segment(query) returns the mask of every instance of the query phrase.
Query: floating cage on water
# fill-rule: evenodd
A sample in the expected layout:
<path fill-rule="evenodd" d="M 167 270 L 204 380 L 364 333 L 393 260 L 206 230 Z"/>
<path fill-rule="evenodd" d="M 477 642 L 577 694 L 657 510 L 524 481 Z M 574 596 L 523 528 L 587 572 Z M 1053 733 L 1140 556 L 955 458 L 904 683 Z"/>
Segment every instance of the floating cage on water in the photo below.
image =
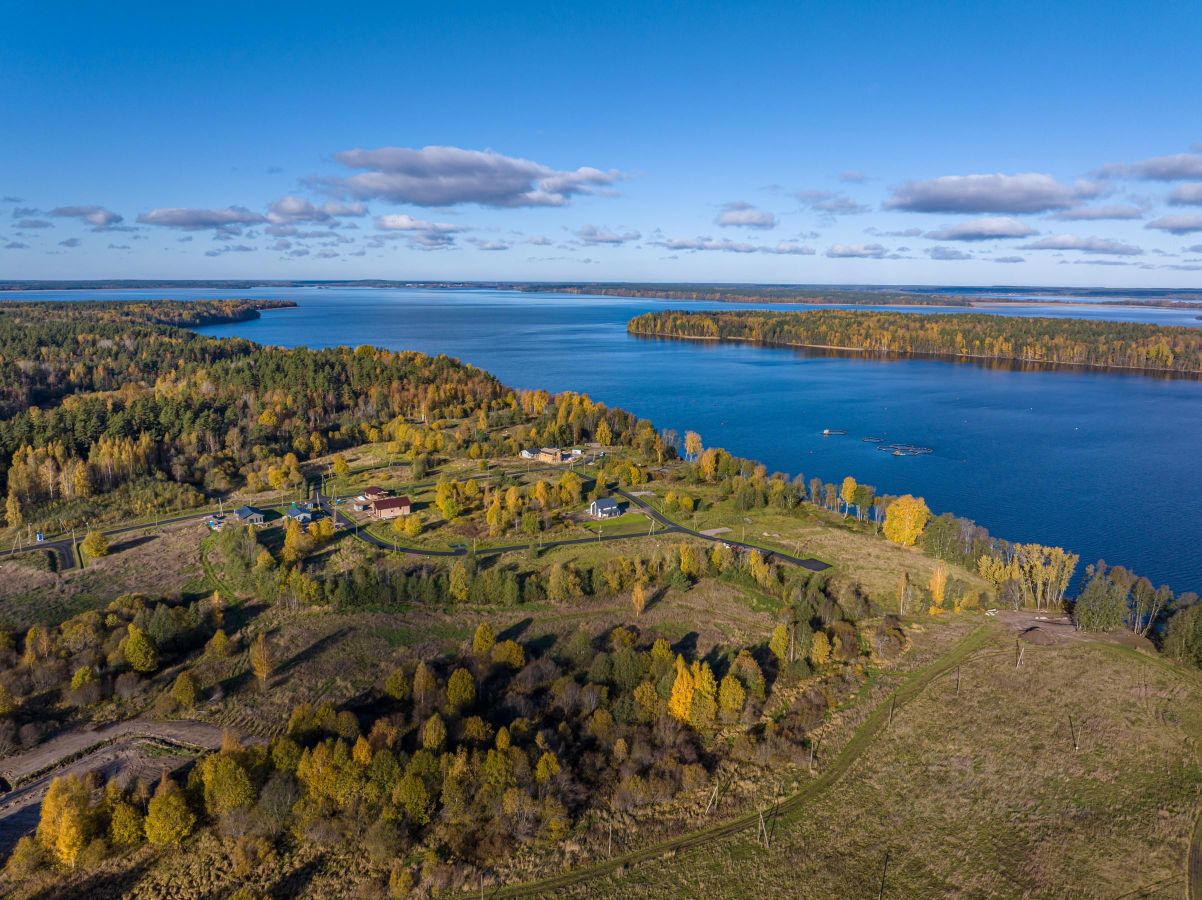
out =
<path fill-rule="evenodd" d="M 888 452 L 895 456 L 913 456 L 929 454 L 933 452 L 933 448 L 909 444 L 891 443 L 893 444 L 882 444 L 876 449 L 886 452 Z"/>
<path fill-rule="evenodd" d="M 870 436 L 862 437 L 862 441 L 870 443 L 881 443 L 884 439 L 880 437 Z"/>
<path fill-rule="evenodd" d="M 847 435 L 847 430 L 825 428 L 821 433 L 824 436 Z"/>

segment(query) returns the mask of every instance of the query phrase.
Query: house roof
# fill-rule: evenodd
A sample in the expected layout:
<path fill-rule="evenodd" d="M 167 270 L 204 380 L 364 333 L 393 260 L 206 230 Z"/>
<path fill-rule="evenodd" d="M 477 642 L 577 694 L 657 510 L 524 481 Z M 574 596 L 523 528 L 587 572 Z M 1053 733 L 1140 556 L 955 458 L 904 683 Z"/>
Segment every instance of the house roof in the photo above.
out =
<path fill-rule="evenodd" d="M 593 501 L 594 505 L 599 509 L 619 508 L 619 503 L 611 498 L 600 498 Z"/>
<path fill-rule="evenodd" d="M 385 495 L 389 493 L 387 490 L 378 486 L 373 485 L 365 488 L 362 492 L 364 496 L 371 495 Z"/>
<path fill-rule="evenodd" d="M 297 518 L 304 516 L 312 517 L 312 512 L 308 509 L 294 505 L 287 510 L 285 515 L 292 518 Z"/>
<path fill-rule="evenodd" d="M 373 510 L 401 508 L 411 506 L 408 496 L 385 498 L 372 503 Z"/>
<path fill-rule="evenodd" d="M 257 515 L 262 516 L 263 512 L 256 508 L 249 506 L 242 506 L 236 510 L 235 515 L 241 518 L 246 518 Z"/>

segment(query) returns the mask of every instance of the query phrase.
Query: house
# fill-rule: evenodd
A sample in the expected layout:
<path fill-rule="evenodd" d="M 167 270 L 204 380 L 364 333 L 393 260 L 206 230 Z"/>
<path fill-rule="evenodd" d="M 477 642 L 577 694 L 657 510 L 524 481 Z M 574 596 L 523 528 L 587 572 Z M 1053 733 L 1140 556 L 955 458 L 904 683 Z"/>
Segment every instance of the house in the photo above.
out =
<path fill-rule="evenodd" d="M 293 520 L 302 525 L 307 525 L 312 521 L 313 517 L 312 511 L 306 507 L 293 503 L 286 512 L 285 515 L 288 519 Z"/>
<path fill-rule="evenodd" d="M 386 489 L 376 486 L 369 486 L 362 492 L 361 497 L 369 503 L 379 500 L 387 498 L 392 496 L 392 492 Z"/>
<path fill-rule="evenodd" d="M 409 497 L 387 497 L 374 501 L 371 505 L 371 513 L 374 518 L 385 520 L 410 515 L 411 511 L 411 503 Z"/>
<path fill-rule="evenodd" d="M 598 519 L 606 519 L 620 516 L 622 512 L 621 506 L 616 501 L 611 498 L 600 498 L 594 500 L 590 505 L 588 511 L 591 516 Z"/>
<path fill-rule="evenodd" d="M 248 506 L 243 506 L 236 510 L 235 515 L 240 522 L 251 525 L 259 526 L 264 524 L 265 518 L 264 513 L 260 510 L 254 507 Z"/>
<path fill-rule="evenodd" d="M 524 459 L 532 460 L 537 458 L 537 451 L 530 449 L 524 449 L 520 451 L 520 457 Z"/>
<path fill-rule="evenodd" d="M 541 448 L 538 452 L 537 457 L 538 461 L 551 464 L 558 464 L 564 462 L 565 454 L 558 448 Z"/>

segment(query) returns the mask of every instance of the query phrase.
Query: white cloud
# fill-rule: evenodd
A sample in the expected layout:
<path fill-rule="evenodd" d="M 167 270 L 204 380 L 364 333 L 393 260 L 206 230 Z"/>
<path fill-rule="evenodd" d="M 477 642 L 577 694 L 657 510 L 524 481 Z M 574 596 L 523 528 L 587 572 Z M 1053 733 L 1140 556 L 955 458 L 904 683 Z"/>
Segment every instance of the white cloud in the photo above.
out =
<path fill-rule="evenodd" d="M 1007 264 L 1016 264 L 1025 262 L 1025 258 L 1020 256 L 1003 256 L 994 258 L 992 261 L 996 263 Z"/>
<path fill-rule="evenodd" d="M 1128 256 L 1143 255 L 1143 250 L 1138 247 L 1115 240 L 1097 237 L 1082 237 L 1069 234 L 1062 234 L 1045 238 L 1022 246 L 1022 249 L 1043 250 L 1067 250 L 1095 254 Z"/>
<path fill-rule="evenodd" d="M 1159 230 L 1178 235 L 1183 235 L 1196 232 L 1202 232 L 1202 215 L 1167 215 L 1147 223 L 1146 228 Z"/>
<path fill-rule="evenodd" d="M 402 232 L 412 247 L 427 250 L 440 249 L 452 246 L 455 240 L 454 235 L 466 229 L 446 223 L 440 223 L 418 219 L 407 214 L 390 214 L 376 217 L 375 222 L 377 228 L 384 231 Z"/>
<path fill-rule="evenodd" d="M 888 252 L 881 244 L 836 244 L 827 249 L 825 256 L 832 258 L 856 258 L 879 259 L 884 258 Z"/>
<path fill-rule="evenodd" d="M 1093 192 L 1093 187 L 1084 185 L 1070 187 L 1045 174 L 1025 173 L 1010 175 L 998 173 L 957 176 L 944 176 L 928 180 L 907 182 L 895 190 L 892 197 L 885 202 L 885 208 L 914 212 L 952 213 L 1033 213 L 1070 207 L 1080 196 Z"/>
<path fill-rule="evenodd" d="M 1177 154 L 1157 157 L 1133 163 L 1118 163 L 1105 165 L 1097 172 L 1102 178 L 1130 178 L 1148 180 L 1170 181 L 1202 178 L 1202 154 Z"/>
<path fill-rule="evenodd" d="M 974 258 L 972 254 L 953 248 L 937 246 L 926 250 L 927 255 L 933 260 L 946 261 L 955 261 L 970 260 Z"/>
<path fill-rule="evenodd" d="M 599 227 L 587 223 L 575 232 L 578 239 L 587 244 L 600 245 L 618 245 L 633 241 L 640 240 L 641 234 L 637 231 L 631 231 L 620 233 L 603 226 Z"/>
<path fill-rule="evenodd" d="M 1176 186 L 1169 194 L 1168 201 L 1169 205 L 1184 206 L 1202 205 L 1202 183 L 1193 183 Z"/>
<path fill-rule="evenodd" d="M 853 214 L 860 214 L 868 211 L 869 207 L 861 204 L 842 193 L 819 190 L 800 190 L 794 193 L 794 197 L 802 204 L 803 208 L 832 215 Z"/>
<path fill-rule="evenodd" d="M 320 206 L 316 206 L 306 199 L 293 195 L 288 195 L 272 203 L 269 208 L 267 218 L 277 226 L 298 223 L 313 223 L 326 222 L 336 217 L 357 217 L 366 215 L 368 211 L 366 205 L 361 202 L 344 203 L 335 201 L 326 202 Z"/>
<path fill-rule="evenodd" d="M 923 236 L 935 240 L 980 241 L 997 239 L 1029 237 L 1037 231 L 1012 217 L 986 217 L 975 219 L 929 232 Z"/>
<path fill-rule="evenodd" d="M 1138 206 L 1117 204 L 1102 206 L 1077 206 L 1052 214 L 1049 218 L 1061 221 L 1132 220 L 1141 219 L 1144 215 L 1144 209 Z"/>
<path fill-rule="evenodd" d="M 50 216 L 79 218 L 91 225 L 98 231 L 109 229 L 119 224 L 124 220 L 122 216 L 101 206 L 93 205 L 80 205 L 54 208 L 50 212 Z"/>
<path fill-rule="evenodd" d="M 813 255 L 815 251 L 811 248 L 793 241 L 783 241 L 773 245 L 761 245 L 745 242 L 737 242 L 725 238 L 717 239 L 710 237 L 699 237 L 695 238 L 676 238 L 651 241 L 653 245 L 674 251 L 686 251 L 690 252 L 711 251 L 744 254 L 795 255 Z"/>
<path fill-rule="evenodd" d="M 723 227 L 746 227 L 760 229 L 774 229 L 778 223 L 777 217 L 773 213 L 759 209 L 748 203 L 741 201 L 734 201 L 723 205 L 722 210 L 716 218 L 715 223 Z"/>
<path fill-rule="evenodd" d="M 467 204 L 506 208 L 530 206 L 564 206 L 573 196 L 604 193 L 624 176 L 616 170 L 604 171 L 593 167 L 559 170 L 530 160 L 506 156 L 490 150 L 479 151 L 445 146 L 428 146 L 423 148 L 386 147 L 377 149 L 355 149 L 334 154 L 338 163 L 363 172 L 344 178 L 313 178 L 308 181 L 336 194 L 364 200 L 378 198 L 392 202 L 434 207 Z"/>
<path fill-rule="evenodd" d="M 266 217 L 241 206 L 230 206 L 222 208 L 156 208 L 138 216 L 138 223 L 189 230 L 202 230 L 207 229 L 232 230 L 244 225 L 259 224 L 268 221 Z"/>

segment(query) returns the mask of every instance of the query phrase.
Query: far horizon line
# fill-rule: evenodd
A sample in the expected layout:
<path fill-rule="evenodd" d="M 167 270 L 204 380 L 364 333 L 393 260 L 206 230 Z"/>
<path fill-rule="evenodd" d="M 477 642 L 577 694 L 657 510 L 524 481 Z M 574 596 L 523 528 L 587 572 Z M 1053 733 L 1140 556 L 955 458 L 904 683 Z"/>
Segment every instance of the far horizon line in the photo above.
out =
<path fill-rule="evenodd" d="M 407 279 L 385 278 L 322 279 L 318 278 L 166 278 L 16 279 L 0 280 L 0 292 L 57 290 L 70 291 L 164 288 L 210 289 L 329 286 L 463 288 L 506 288 L 526 286 L 577 288 L 595 286 L 601 288 L 674 289 L 701 288 L 724 289 L 749 288 L 764 289 L 877 290 L 936 290 L 941 292 L 970 291 L 1062 291 L 1128 294 L 1202 293 L 1202 287 L 1122 287 L 1080 284 L 997 283 L 985 284 L 857 282 L 825 282 L 680 281 L 569 279 Z"/>

